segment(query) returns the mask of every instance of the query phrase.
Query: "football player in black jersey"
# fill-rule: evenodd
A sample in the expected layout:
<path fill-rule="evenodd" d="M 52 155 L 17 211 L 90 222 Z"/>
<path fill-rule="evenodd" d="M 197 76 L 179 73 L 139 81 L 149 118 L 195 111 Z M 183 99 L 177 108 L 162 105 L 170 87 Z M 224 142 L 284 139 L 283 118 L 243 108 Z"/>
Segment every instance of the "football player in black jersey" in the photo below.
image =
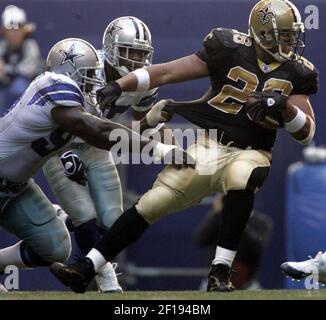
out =
<path fill-rule="evenodd" d="M 54 264 L 52 270 L 56 277 L 76 291 L 81 292 L 103 264 L 140 237 L 147 227 L 159 219 L 173 212 L 182 210 L 196 203 L 211 193 L 222 192 L 226 194 L 221 220 L 220 238 L 208 277 L 208 291 L 232 291 L 234 288 L 231 282 L 231 266 L 239 244 L 241 236 L 253 208 L 254 194 L 263 184 L 268 174 L 272 157 L 271 152 L 277 132 L 276 128 L 282 125 L 297 142 L 308 145 L 315 133 L 314 114 L 308 97 L 318 91 L 318 71 L 310 62 L 301 56 L 299 52 L 305 45 L 301 38 L 304 32 L 304 26 L 297 8 L 290 1 L 280 0 L 262 0 L 253 7 L 249 19 L 249 35 L 229 29 L 217 28 L 212 30 L 204 40 L 204 47 L 202 51 L 173 61 L 140 69 L 114 82 L 98 92 L 98 100 L 102 107 L 108 106 L 125 91 L 141 91 L 167 84 L 181 82 L 209 76 L 211 81 L 211 89 L 207 95 L 197 103 L 176 107 L 175 111 L 194 123 L 205 129 L 215 129 L 217 133 L 213 140 L 208 133 L 188 148 L 187 152 L 196 159 L 196 169 L 188 168 L 177 170 L 171 165 L 166 167 L 159 175 L 152 188 L 140 198 L 136 205 L 125 212 L 83 260 L 70 265 Z M 201 169 L 206 169 L 211 174 L 202 174 Z"/>

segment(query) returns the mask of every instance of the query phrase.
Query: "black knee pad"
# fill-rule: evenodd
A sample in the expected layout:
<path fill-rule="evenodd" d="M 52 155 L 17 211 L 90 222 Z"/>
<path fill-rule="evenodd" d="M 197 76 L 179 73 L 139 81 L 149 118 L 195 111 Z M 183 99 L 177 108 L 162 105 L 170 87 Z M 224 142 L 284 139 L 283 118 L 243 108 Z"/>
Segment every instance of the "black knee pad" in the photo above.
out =
<path fill-rule="evenodd" d="M 252 172 L 247 183 L 246 188 L 247 189 L 255 192 L 256 191 L 261 188 L 265 181 L 268 175 L 270 167 L 256 167 Z"/>

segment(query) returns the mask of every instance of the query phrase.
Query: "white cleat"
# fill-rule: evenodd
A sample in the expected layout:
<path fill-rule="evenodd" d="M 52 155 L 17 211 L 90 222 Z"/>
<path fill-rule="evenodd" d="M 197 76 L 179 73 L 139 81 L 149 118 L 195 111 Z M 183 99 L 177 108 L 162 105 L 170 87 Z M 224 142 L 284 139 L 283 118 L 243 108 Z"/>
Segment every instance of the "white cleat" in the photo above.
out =
<path fill-rule="evenodd" d="M 318 252 L 316 256 L 307 260 L 300 262 L 286 262 L 281 265 L 281 269 L 285 274 L 293 279 L 299 280 L 308 277 L 306 276 L 314 275 L 318 276 L 318 282 L 322 283 L 326 283 L 326 253 Z"/>
<path fill-rule="evenodd" d="M 0 293 L 7 293 L 8 291 L 0 282 Z"/>
<path fill-rule="evenodd" d="M 117 263 L 112 264 L 109 262 L 101 268 L 97 274 L 95 278 L 98 288 L 99 292 L 104 293 L 122 293 L 123 291 L 117 280 L 117 275 L 115 272 L 116 266 L 117 268 Z"/>

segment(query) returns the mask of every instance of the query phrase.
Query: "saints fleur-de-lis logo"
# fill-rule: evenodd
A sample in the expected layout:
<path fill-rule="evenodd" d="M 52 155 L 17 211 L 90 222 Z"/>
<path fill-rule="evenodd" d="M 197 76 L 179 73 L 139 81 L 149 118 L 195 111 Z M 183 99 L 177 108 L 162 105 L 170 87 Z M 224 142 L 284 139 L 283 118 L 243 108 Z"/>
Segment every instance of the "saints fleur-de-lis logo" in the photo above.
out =
<path fill-rule="evenodd" d="M 268 23 L 270 22 L 272 17 L 275 17 L 275 13 L 274 12 L 270 10 L 269 6 L 265 7 L 267 8 L 261 9 L 257 12 L 257 13 L 262 24 Z"/>

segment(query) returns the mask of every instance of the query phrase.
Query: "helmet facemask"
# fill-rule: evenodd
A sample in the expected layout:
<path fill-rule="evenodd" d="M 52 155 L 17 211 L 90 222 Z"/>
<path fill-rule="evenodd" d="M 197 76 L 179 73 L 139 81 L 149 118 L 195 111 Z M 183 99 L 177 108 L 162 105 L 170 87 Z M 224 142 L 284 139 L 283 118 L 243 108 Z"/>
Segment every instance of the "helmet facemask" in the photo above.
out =
<path fill-rule="evenodd" d="M 274 31 L 277 37 L 278 41 L 278 52 L 279 56 L 287 60 L 293 60 L 297 59 L 302 56 L 304 51 L 305 45 L 305 37 L 304 28 L 300 29 L 284 30 L 278 30 Z"/>
<path fill-rule="evenodd" d="M 96 106 L 97 102 L 96 101 L 96 92 L 97 90 L 105 85 L 105 81 L 98 76 L 99 75 L 101 74 L 102 66 L 98 66 L 100 67 L 96 67 L 90 68 L 82 67 L 76 70 L 73 74 L 69 75 L 71 79 L 73 79 L 79 86 L 84 96 L 88 97 L 89 102 L 92 106 Z"/>
<path fill-rule="evenodd" d="M 140 68 L 148 66 L 152 63 L 152 50 L 150 49 L 148 50 L 125 46 L 119 46 L 114 47 L 115 59 L 115 68 L 127 74 L 128 73 Z"/>

